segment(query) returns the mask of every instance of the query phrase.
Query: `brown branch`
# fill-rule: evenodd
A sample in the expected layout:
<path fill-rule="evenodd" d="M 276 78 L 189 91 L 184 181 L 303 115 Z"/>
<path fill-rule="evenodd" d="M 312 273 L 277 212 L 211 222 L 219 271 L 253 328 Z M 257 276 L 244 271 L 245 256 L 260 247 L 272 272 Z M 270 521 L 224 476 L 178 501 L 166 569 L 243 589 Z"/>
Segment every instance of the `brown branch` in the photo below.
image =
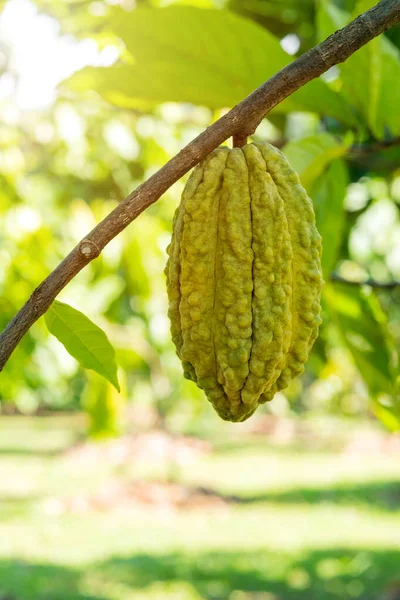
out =
<path fill-rule="evenodd" d="M 232 142 L 233 147 L 239 147 L 239 148 L 247 144 L 247 142 L 248 134 L 246 133 L 243 134 L 238 132 L 233 135 L 233 139 Z"/>
<path fill-rule="evenodd" d="M 368 155 L 400 145 L 400 137 L 396 137 L 390 140 L 382 140 L 374 141 L 369 143 L 367 142 L 359 144 L 353 144 L 350 148 L 348 154 L 349 158 L 356 158 L 360 156 Z"/>
<path fill-rule="evenodd" d="M 357 50 L 400 20 L 400 0 L 382 0 L 377 5 L 281 70 L 252 93 L 229 112 L 199 135 L 156 173 L 134 191 L 124 200 L 81 241 L 61 263 L 37 288 L 26 303 L 7 326 L 0 336 L 0 371 L 23 336 L 40 316 L 44 314 L 58 294 L 79 271 L 100 254 L 103 248 L 143 211 L 158 199 L 172 185 L 208 154 L 228 138 L 235 135 L 251 134 L 270 110 L 306 83 L 319 76 L 333 66 L 344 61 Z"/>
<path fill-rule="evenodd" d="M 400 286 L 400 282 L 396 281 L 385 283 L 370 279 L 367 279 L 363 281 L 359 281 L 349 280 L 335 273 L 330 276 L 331 281 L 338 282 L 348 285 L 353 286 L 363 286 L 365 285 L 374 288 L 379 289 L 383 289 L 392 290 Z"/>

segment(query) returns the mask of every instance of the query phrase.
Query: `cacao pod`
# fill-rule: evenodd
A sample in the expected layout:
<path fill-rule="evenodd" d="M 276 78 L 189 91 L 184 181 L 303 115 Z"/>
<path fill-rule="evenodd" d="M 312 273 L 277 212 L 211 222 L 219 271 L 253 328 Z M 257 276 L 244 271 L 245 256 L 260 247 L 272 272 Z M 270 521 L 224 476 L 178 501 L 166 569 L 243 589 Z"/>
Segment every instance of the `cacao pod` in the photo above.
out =
<path fill-rule="evenodd" d="M 193 171 L 184 189 L 181 202 L 175 213 L 166 269 L 172 339 L 183 365 L 184 375 L 202 388 L 218 413 L 225 420 L 242 421 L 248 418 L 261 403 L 271 400 L 276 392 L 287 387 L 291 379 L 302 372 L 310 350 L 317 336 L 320 322 L 321 264 L 321 239 L 316 227 L 312 203 L 283 153 L 267 143 L 252 143 L 239 148 L 220 147 L 207 156 Z"/>

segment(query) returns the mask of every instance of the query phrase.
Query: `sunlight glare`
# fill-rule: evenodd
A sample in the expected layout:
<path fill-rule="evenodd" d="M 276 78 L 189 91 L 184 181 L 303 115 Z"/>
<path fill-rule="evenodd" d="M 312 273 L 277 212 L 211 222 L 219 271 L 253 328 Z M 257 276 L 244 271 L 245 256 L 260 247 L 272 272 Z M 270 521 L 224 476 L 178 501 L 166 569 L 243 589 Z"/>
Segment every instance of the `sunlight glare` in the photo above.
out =
<path fill-rule="evenodd" d="M 281 46 L 288 54 L 293 55 L 299 50 L 300 46 L 300 41 L 299 37 L 295 34 L 288 34 L 283 38 L 281 39 L 280 44 Z"/>
<path fill-rule="evenodd" d="M 88 39 L 77 41 L 71 35 L 60 35 L 60 25 L 55 19 L 43 14 L 39 14 L 34 4 L 29 0 L 9 0 L 0 17 L 0 39 L 8 56 L 10 69 L 16 76 L 15 102 L 21 110 L 34 110 L 47 108 L 53 104 L 56 98 L 56 89 L 58 84 L 73 73 L 87 65 L 98 66 L 107 66 L 113 63 L 118 55 L 117 49 L 111 46 L 105 47 L 101 52 L 94 40 Z"/>

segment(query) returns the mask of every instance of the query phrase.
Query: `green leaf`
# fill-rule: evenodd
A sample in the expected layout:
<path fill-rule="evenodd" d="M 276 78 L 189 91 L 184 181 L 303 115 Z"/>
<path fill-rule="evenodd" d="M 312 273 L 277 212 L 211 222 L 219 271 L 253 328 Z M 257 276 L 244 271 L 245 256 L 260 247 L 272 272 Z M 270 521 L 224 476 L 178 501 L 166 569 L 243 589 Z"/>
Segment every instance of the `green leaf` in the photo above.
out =
<path fill-rule="evenodd" d="M 400 99 L 400 94 L 396 92 L 396 87 L 392 82 L 400 80 L 400 73 L 399 56 L 396 50 L 389 41 L 376 38 L 351 56 L 342 66 L 341 70 L 343 82 L 343 93 L 355 106 L 362 115 L 369 129 L 377 139 L 384 139 L 387 126 L 394 135 L 399 129 L 400 121 L 398 108 Z"/>
<path fill-rule="evenodd" d="M 55 300 L 45 315 L 45 321 L 50 332 L 64 345 L 66 349 L 84 368 L 92 369 L 104 377 L 120 392 L 117 373 L 117 366 L 115 358 L 115 352 L 105 333 L 87 317 L 79 311 L 64 303 Z"/>
<path fill-rule="evenodd" d="M 108 69 L 86 68 L 71 78 L 70 85 L 75 89 L 94 89 L 115 104 L 132 105 L 138 100 L 160 103 L 167 101 L 189 102 L 214 108 L 229 107 L 241 100 L 269 77 L 288 63 L 290 59 L 281 47 L 279 41 L 270 33 L 249 20 L 224 10 L 202 9 L 189 6 L 171 6 L 163 9 L 146 7 L 128 13 L 116 7 L 106 26 L 124 41 L 127 50 L 133 57 L 133 64 L 116 65 Z"/>
<path fill-rule="evenodd" d="M 322 133 L 291 142 L 285 145 L 283 151 L 294 169 L 299 175 L 303 185 L 310 194 L 313 185 L 332 161 L 344 155 L 352 142 L 352 135 L 348 135 L 343 139 L 340 140 L 327 133 Z"/>
<path fill-rule="evenodd" d="M 121 434 L 122 424 L 124 420 L 124 415 L 126 403 L 126 396 L 123 376 L 121 379 L 122 392 L 118 393 L 106 380 L 98 376 L 96 373 L 91 372 L 87 374 L 87 384 L 82 395 L 82 404 L 89 418 L 89 434 L 92 438 L 99 439 L 103 439 L 117 437 Z"/>
<path fill-rule="evenodd" d="M 385 406 L 398 421 L 400 427 L 400 415 L 399 408 L 396 404 L 395 347 L 387 326 L 386 317 L 377 299 L 373 294 L 365 292 L 362 288 L 339 283 L 325 285 L 323 297 L 333 321 L 338 327 L 344 342 L 351 354 L 355 364 L 368 387 L 372 399 L 378 403 L 384 394 L 392 400 L 392 406 Z"/>
<path fill-rule="evenodd" d="M 398 136 L 400 132 L 400 113 L 399 109 L 400 103 L 400 87 L 398 83 L 400 80 L 400 53 L 393 43 L 385 37 L 378 38 L 382 47 L 382 58 L 381 62 L 382 70 L 380 92 L 377 110 L 376 121 L 376 131 L 384 138 L 389 131 L 390 136 Z"/>
<path fill-rule="evenodd" d="M 276 110 L 287 112 L 303 110 L 317 113 L 318 114 L 335 118 L 339 122 L 354 128 L 359 128 L 360 122 L 356 112 L 349 101 L 339 93 L 335 91 L 321 79 L 314 79 L 297 91 L 284 101 L 277 106 Z M 349 20 L 349 15 L 326 0 L 320 0 L 316 18 L 317 26 L 317 38 L 319 42 L 324 40 L 337 30 L 345 26 Z"/>
<path fill-rule="evenodd" d="M 344 200 L 349 178 L 346 163 L 341 159 L 335 159 L 328 167 L 315 183 L 310 194 L 313 201 L 316 217 L 317 227 L 322 237 L 323 242 L 322 265 L 324 278 L 328 280 L 336 265 L 337 259 L 343 236 L 345 219 Z"/>
<path fill-rule="evenodd" d="M 130 13 L 115 8 L 111 18 L 107 20 L 107 27 L 123 40 L 133 60 L 124 64 L 120 63 L 108 68 L 85 68 L 67 81 L 69 87 L 76 91 L 95 90 L 112 104 L 129 108 L 148 104 L 152 105 L 168 101 L 189 102 L 215 109 L 234 106 L 270 77 L 289 63 L 291 59 L 281 47 L 278 39 L 254 22 L 224 10 L 208 10 L 187 6 L 171 6 L 167 8 L 140 8 Z M 312 111 L 333 117 L 349 126 L 357 126 L 356 116 L 344 98 L 332 90 L 321 80 L 313 80 L 275 108 L 276 112 L 301 111 Z"/>
<path fill-rule="evenodd" d="M 333 117 L 338 121 L 353 128 L 359 128 L 359 121 L 356 112 L 348 101 L 338 93 L 333 90 L 321 79 L 314 79 L 302 87 L 277 106 L 274 110 L 278 112 L 305 111 L 310 112 L 314 112 L 320 115 Z"/>
<path fill-rule="evenodd" d="M 387 408 L 381 405 L 382 404 L 375 403 L 373 407 L 373 411 L 377 417 L 385 427 L 392 431 L 398 431 L 400 428 L 400 417 L 397 411 L 393 412 Z"/>
<path fill-rule="evenodd" d="M 337 30 L 343 28 L 350 20 L 350 15 L 346 12 L 340 9 L 334 4 L 327 0 L 320 0 L 318 4 L 318 8 L 316 16 L 317 32 L 317 41 L 321 42 L 332 34 Z"/>
<path fill-rule="evenodd" d="M 398 135 L 400 131 L 400 87 L 392 82 L 400 80 L 400 51 L 384 35 L 377 37 L 356 52 L 339 67 L 343 84 L 341 93 L 356 109 L 373 135 L 379 139 Z M 334 31 L 370 8 L 376 4 L 376 0 L 362 0 L 356 4 L 356 8 L 352 15 L 341 11 L 330 2 L 324 0 L 320 5 L 317 17 L 319 36 L 323 36 Z"/>

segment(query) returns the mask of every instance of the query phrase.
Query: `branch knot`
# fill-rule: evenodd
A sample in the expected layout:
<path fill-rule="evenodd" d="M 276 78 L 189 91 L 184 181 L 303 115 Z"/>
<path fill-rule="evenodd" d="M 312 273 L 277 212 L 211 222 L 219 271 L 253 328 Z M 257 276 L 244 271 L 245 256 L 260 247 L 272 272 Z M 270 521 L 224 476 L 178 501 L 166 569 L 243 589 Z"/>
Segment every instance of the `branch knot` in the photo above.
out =
<path fill-rule="evenodd" d="M 86 238 L 80 242 L 78 249 L 81 255 L 90 260 L 99 256 L 102 250 L 92 241 Z"/>

